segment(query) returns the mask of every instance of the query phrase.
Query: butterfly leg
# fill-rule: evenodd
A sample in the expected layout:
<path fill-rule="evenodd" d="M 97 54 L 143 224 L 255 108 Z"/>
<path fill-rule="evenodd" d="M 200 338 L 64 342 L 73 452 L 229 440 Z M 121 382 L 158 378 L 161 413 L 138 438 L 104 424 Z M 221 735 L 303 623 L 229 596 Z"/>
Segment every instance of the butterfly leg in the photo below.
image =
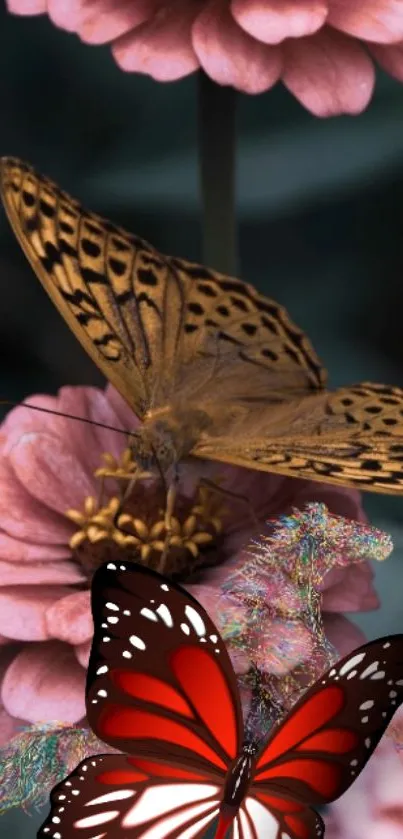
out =
<path fill-rule="evenodd" d="M 172 535 L 172 519 L 177 495 L 177 491 L 179 480 L 179 474 L 177 466 L 175 466 L 172 480 L 167 489 L 166 504 L 164 519 L 166 533 L 165 538 L 164 547 L 161 556 L 160 562 L 157 570 L 161 573 L 164 573 L 165 566 L 170 544 L 170 540 Z"/>

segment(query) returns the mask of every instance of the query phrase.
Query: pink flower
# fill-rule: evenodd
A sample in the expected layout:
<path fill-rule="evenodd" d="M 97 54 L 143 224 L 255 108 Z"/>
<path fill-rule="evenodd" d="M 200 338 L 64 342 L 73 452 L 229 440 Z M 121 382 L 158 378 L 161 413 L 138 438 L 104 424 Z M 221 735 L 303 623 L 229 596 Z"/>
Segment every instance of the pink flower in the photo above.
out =
<path fill-rule="evenodd" d="M 118 460 L 126 445 L 126 436 L 115 431 L 20 407 L 11 411 L 0 428 L 0 583 L 0 741 L 6 742 L 20 720 L 32 723 L 55 720 L 74 724 L 85 716 L 84 697 L 85 673 L 93 631 L 89 587 L 93 568 L 108 557 L 107 550 L 121 548 L 104 534 L 106 517 L 97 518 L 95 497 L 99 494 L 100 482 L 93 476 L 105 451 Z M 179 559 L 185 556 L 188 563 L 242 562 L 242 547 L 263 531 L 266 519 L 312 500 L 323 501 L 332 511 L 350 518 L 365 519 L 358 493 L 311 482 L 278 477 L 242 469 L 208 465 L 209 475 L 223 478 L 226 487 L 251 500 L 259 524 L 252 526 L 249 507 L 231 500 L 232 513 L 222 518 L 223 533 L 211 530 L 209 543 L 199 542 L 190 525 L 188 513 L 203 464 L 187 473 L 187 497 L 178 495 L 178 520 L 183 513 L 187 541 L 177 549 Z M 324 605 L 328 635 L 342 655 L 363 641 L 362 633 L 339 612 L 377 608 L 378 600 L 372 584 L 373 573 L 366 562 L 329 572 L 325 580 Z M 36 405 L 104 423 L 116 429 L 133 430 L 138 421 L 120 397 L 109 385 L 105 391 L 88 387 L 63 387 L 56 397 L 36 396 L 26 400 Z M 159 539 L 151 538 L 152 526 L 144 536 L 144 520 L 158 508 L 154 490 L 142 485 L 132 501 L 137 518 L 137 541 L 151 565 Z M 218 570 L 200 573 L 200 585 L 191 585 L 196 598 L 213 578 Z M 94 498 L 88 527 L 77 512 L 89 496 Z M 106 479 L 108 504 L 116 490 L 116 482 Z M 207 498 L 202 513 L 210 516 Z M 66 510 L 77 510 L 68 517 Z M 201 551 L 194 559 L 195 547 Z M 140 531 L 144 538 L 140 545 Z"/>
<path fill-rule="evenodd" d="M 250 94 L 262 93 L 281 79 L 292 94 L 315 115 L 322 117 L 342 113 L 358 114 L 366 107 L 372 95 L 375 78 L 373 59 L 391 75 L 403 81 L 403 6 L 400 0 L 199 0 L 70 0 L 7 0 L 8 9 L 15 14 L 28 15 L 47 13 L 56 25 L 76 34 L 85 42 L 91 44 L 111 43 L 114 57 L 123 70 L 148 74 L 158 81 L 171 81 L 186 76 L 201 67 L 216 83 L 232 86 Z"/>
<path fill-rule="evenodd" d="M 386 736 L 381 741 L 365 768 L 349 790 L 332 805 L 325 816 L 326 828 L 326 839 L 403 839 L 403 766 L 394 750 L 390 739 Z"/>

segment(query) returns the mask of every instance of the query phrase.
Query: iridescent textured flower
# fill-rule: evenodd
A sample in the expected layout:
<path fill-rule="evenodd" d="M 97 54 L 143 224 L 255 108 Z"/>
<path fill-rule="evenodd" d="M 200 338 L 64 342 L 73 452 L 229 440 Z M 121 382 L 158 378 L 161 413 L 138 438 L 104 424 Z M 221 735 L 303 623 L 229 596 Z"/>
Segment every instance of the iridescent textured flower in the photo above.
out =
<path fill-rule="evenodd" d="M 87 44 L 111 44 L 114 58 L 125 71 L 145 73 L 160 81 L 176 80 L 201 68 L 219 84 L 232 86 L 250 94 L 262 93 L 280 80 L 303 105 L 318 116 L 361 112 L 371 99 L 375 78 L 374 61 L 395 78 L 403 81 L 403 8 L 401 0 L 191 0 L 76 0 L 6 0 L 9 11 L 19 15 L 48 14 L 56 25 L 77 35 Z"/>

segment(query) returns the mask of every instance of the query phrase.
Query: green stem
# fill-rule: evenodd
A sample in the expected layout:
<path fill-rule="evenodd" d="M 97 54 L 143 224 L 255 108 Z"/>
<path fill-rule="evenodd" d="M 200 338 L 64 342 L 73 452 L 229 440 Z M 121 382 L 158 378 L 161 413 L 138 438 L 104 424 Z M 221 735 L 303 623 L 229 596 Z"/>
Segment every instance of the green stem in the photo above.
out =
<path fill-rule="evenodd" d="M 203 260 L 205 265 L 231 275 L 236 275 L 238 271 L 238 257 L 235 200 L 236 147 L 236 91 L 232 88 L 219 86 L 208 77 L 204 72 L 200 71 L 198 81 L 198 125 L 199 147 L 200 179 L 202 206 Z"/>

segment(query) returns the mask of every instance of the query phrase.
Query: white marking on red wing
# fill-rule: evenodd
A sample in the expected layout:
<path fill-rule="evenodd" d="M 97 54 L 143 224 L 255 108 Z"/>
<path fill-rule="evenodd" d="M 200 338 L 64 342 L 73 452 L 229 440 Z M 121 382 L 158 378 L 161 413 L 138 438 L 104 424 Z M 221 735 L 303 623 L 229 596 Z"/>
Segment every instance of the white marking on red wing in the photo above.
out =
<path fill-rule="evenodd" d="M 339 675 L 343 675 L 353 669 L 356 665 L 361 663 L 365 657 L 366 653 L 360 653 L 351 657 L 339 670 Z"/>
<path fill-rule="evenodd" d="M 379 663 L 378 661 L 375 661 L 368 665 L 368 667 L 361 673 L 360 678 L 361 680 L 366 678 L 370 676 L 372 674 L 377 671 Z"/>
<path fill-rule="evenodd" d="M 208 815 L 194 823 L 188 828 L 183 831 L 181 835 L 180 839 L 192 839 L 193 836 L 207 826 L 215 819 L 219 812 L 219 808 L 218 807 Z"/>
<path fill-rule="evenodd" d="M 172 628 L 174 624 L 172 616 L 170 611 L 166 605 L 162 603 L 157 607 L 156 612 L 167 627 Z"/>
<path fill-rule="evenodd" d="M 165 815 L 178 807 L 217 796 L 220 790 L 216 785 L 209 784 L 173 783 L 156 785 L 144 791 L 126 814 L 122 822 L 124 828 L 140 824 L 154 818 Z M 217 803 L 213 800 L 212 804 Z"/>
<path fill-rule="evenodd" d="M 119 789 L 105 794 L 98 797 L 87 802 L 85 806 L 91 806 L 118 800 L 122 800 L 135 796 L 135 790 L 123 789 Z"/>
<path fill-rule="evenodd" d="M 146 645 L 142 639 L 138 636 L 134 635 L 131 635 L 129 639 L 130 643 L 137 649 L 143 651 L 146 649 Z"/>
<path fill-rule="evenodd" d="M 185 609 L 185 613 L 187 618 L 193 627 L 195 631 L 198 636 L 204 636 L 206 633 L 206 628 L 203 620 L 201 616 L 197 610 L 190 605 L 186 605 Z"/>
<path fill-rule="evenodd" d="M 266 839 L 276 839 L 279 827 L 279 822 L 270 811 L 270 810 L 255 798 L 248 796 L 245 800 L 242 806 L 245 808 L 253 824 L 257 836 Z"/>
<path fill-rule="evenodd" d="M 83 828 L 94 827 L 105 823 L 111 821 L 121 814 L 116 810 L 114 811 L 105 811 L 99 814 L 98 814 L 80 819 L 78 821 L 74 822 L 73 827 L 78 828 Z"/>
<path fill-rule="evenodd" d="M 239 812 L 240 832 L 243 839 L 255 839 L 250 828 L 249 822 L 244 810 L 242 806 Z M 276 837 L 268 836 L 270 837 L 264 837 L 264 839 L 276 839 Z"/>
<path fill-rule="evenodd" d="M 202 826 L 201 821 L 207 824 L 213 820 L 218 812 L 217 802 L 213 802 L 209 801 L 189 807 L 179 812 L 166 817 L 160 820 L 146 831 L 140 834 L 139 839 L 166 839 L 178 828 L 185 826 L 185 831 L 180 833 L 181 839 L 187 834 L 190 837 L 198 833 Z M 201 820 L 199 816 L 205 816 Z"/>
<path fill-rule="evenodd" d="M 151 610 L 146 607 L 145 607 L 140 610 L 140 615 L 154 622 L 158 622 L 158 618 L 155 613 L 155 612 Z"/>

